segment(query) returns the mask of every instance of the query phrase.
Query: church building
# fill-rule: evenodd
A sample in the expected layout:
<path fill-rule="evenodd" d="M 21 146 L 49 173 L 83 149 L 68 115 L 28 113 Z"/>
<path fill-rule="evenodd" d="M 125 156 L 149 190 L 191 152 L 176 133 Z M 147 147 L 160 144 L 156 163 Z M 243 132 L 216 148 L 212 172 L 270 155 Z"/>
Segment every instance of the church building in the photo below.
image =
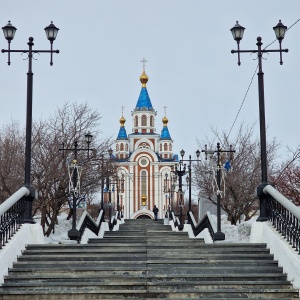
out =
<path fill-rule="evenodd" d="M 132 120 L 131 133 L 127 134 L 125 126 L 126 121 L 122 113 L 119 132 L 115 142 L 115 148 L 113 154 L 118 180 L 122 179 L 122 184 L 121 188 L 115 189 L 112 195 L 113 201 L 116 205 L 118 196 L 120 208 L 123 212 L 125 219 L 148 218 L 153 218 L 153 208 L 155 204 L 159 210 L 158 217 L 163 218 L 166 211 L 168 210 L 175 198 L 174 192 L 175 176 L 172 171 L 172 167 L 178 162 L 178 155 L 174 155 L 173 150 L 173 141 L 168 129 L 168 120 L 165 114 L 162 120 L 162 128 L 160 134 L 156 132 L 156 117 L 157 113 L 153 107 L 146 86 L 148 79 L 144 69 L 140 78 L 142 86 L 139 96 L 134 109 L 131 113 Z"/>

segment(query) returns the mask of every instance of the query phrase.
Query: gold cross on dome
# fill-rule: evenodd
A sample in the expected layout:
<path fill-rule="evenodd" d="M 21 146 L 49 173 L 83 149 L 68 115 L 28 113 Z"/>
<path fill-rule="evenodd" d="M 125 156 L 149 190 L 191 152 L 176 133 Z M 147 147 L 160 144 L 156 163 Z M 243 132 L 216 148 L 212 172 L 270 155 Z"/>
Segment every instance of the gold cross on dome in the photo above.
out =
<path fill-rule="evenodd" d="M 141 61 L 143 65 L 143 70 L 145 70 L 145 65 L 147 61 L 144 57 Z"/>
<path fill-rule="evenodd" d="M 122 111 L 122 115 L 123 117 L 123 112 L 125 107 L 122 105 L 121 107 Z"/>

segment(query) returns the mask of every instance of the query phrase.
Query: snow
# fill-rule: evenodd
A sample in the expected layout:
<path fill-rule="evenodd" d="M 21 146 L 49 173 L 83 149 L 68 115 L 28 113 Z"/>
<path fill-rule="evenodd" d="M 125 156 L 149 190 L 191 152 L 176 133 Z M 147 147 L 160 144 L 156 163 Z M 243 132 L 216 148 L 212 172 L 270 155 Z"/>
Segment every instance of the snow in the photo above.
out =
<path fill-rule="evenodd" d="M 72 219 L 71 217 L 68 221 L 67 218 L 67 214 L 65 213 L 63 213 L 58 216 L 58 225 L 55 226 L 55 230 L 53 234 L 52 232 L 49 237 L 45 237 L 45 243 L 48 244 L 57 244 L 60 242 L 64 240 L 68 240 L 68 232 L 72 227 Z"/>

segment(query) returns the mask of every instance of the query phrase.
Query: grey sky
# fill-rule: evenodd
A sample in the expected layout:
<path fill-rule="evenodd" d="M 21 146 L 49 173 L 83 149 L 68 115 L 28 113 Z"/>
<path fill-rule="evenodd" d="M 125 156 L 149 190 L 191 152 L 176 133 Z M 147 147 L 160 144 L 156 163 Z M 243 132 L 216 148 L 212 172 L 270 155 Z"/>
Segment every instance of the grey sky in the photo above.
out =
<path fill-rule="evenodd" d="M 229 131 L 239 109 L 257 64 L 254 55 L 245 54 L 241 56 L 242 65 L 238 68 L 237 57 L 229 52 L 237 47 L 229 30 L 237 21 L 246 28 L 240 49 L 256 49 L 256 37 L 261 36 L 265 47 L 276 38 L 272 28 L 281 19 L 284 25 L 289 27 L 300 18 L 300 0 L 282 2 L 277 0 L 243 1 L 163 0 L 141 1 L 91 0 L 87 1 L 69 0 L 36 1 L 2 0 L 0 14 L 1 28 L 9 19 L 18 30 L 12 44 L 12 49 L 27 49 L 28 36 L 34 37 L 35 49 L 49 49 L 49 43 L 43 30 L 52 21 L 60 30 L 53 48 L 61 50 L 60 54 L 54 54 L 54 66 L 50 67 L 48 54 L 37 55 L 33 67 L 34 77 L 33 118 L 46 117 L 65 101 L 88 102 L 90 106 L 98 109 L 103 116 L 101 129 L 105 135 L 118 135 L 121 106 L 125 106 L 126 130 L 130 134 L 132 125 L 130 112 L 134 108 L 141 89 L 139 78 L 142 71 L 141 58 L 147 58 L 146 72 L 149 77 L 147 87 L 154 108 L 157 112 L 156 127 L 158 134 L 162 128 L 163 107 L 167 106 L 168 123 L 176 154 L 183 148 L 191 155 L 197 148 L 197 137 L 201 140 L 211 135 L 210 126 Z M 287 32 L 282 48 L 289 48 L 289 53 L 283 53 L 283 65 L 279 66 L 279 53 L 266 54 L 263 63 L 265 78 L 266 119 L 271 137 L 276 136 L 283 146 L 288 145 L 294 148 L 299 144 L 299 119 L 300 21 Z M 11 54 L 12 66 L 7 66 L 7 54 L 0 54 L 1 125 L 13 119 L 25 124 L 27 62 L 22 60 L 25 55 Z M 254 80 L 232 134 L 242 121 L 250 123 L 258 120 L 257 74 Z M 0 39 L 0 49 L 8 47 L 3 35 Z M 270 48 L 279 48 L 276 41 Z M 257 125 L 255 133 L 259 134 Z"/>

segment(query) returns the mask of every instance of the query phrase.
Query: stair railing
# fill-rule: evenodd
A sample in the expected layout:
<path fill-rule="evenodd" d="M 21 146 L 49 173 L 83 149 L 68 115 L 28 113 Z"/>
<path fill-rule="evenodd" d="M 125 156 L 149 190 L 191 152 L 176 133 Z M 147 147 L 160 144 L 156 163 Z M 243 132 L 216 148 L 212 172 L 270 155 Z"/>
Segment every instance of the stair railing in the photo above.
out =
<path fill-rule="evenodd" d="M 104 211 L 102 210 L 100 210 L 100 212 L 96 222 L 94 220 L 89 214 L 87 211 L 84 211 L 76 227 L 79 232 L 78 243 L 80 243 L 81 239 L 86 228 L 87 228 L 92 231 L 95 235 L 98 235 L 104 218 Z"/>
<path fill-rule="evenodd" d="M 112 216 L 109 220 L 109 229 L 112 231 L 114 227 L 117 223 L 118 217 L 119 216 L 118 211 L 116 211 L 114 216 Z"/>
<path fill-rule="evenodd" d="M 21 226 L 21 218 L 25 211 L 26 207 L 26 202 L 25 197 L 30 195 L 30 190 L 25 187 L 22 187 L 0 205 L 0 250 L 16 232 Z"/>
<path fill-rule="evenodd" d="M 209 211 L 206 212 L 206 213 L 197 224 L 196 222 L 192 212 L 190 211 L 188 214 L 188 220 L 190 224 L 194 234 L 194 236 L 196 236 L 202 232 L 203 230 L 207 228 L 213 241 L 215 241 L 215 232 L 217 232 L 217 229 L 215 224 Z"/>
<path fill-rule="evenodd" d="M 174 213 L 174 211 L 171 211 L 171 220 L 173 220 L 173 222 L 175 229 L 177 226 L 178 230 L 182 230 L 183 228 L 183 224 L 181 224 L 179 219 Z"/>
<path fill-rule="evenodd" d="M 267 213 L 273 226 L 286 240 L 300 255 L 300 208 L 295 205 L 274 188 L 270 185 L 266 185 L 263 189 L 264 194 L 269 195 L 269 198 L 267 202 Z"/>

